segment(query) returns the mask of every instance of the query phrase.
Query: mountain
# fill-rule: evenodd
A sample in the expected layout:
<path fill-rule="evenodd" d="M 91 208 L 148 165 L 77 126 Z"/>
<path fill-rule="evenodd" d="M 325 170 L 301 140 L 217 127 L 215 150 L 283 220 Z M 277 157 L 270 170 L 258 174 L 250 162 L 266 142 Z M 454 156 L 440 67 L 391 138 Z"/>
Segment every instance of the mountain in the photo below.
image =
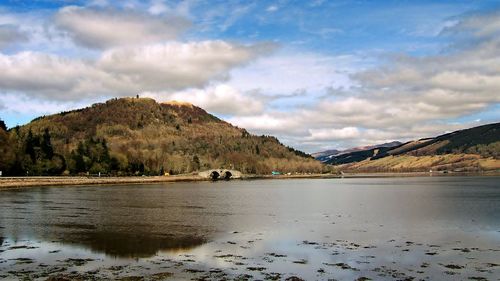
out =
<path fill-rule="evenodd" d="M 332 156 L 326 163 L 335 165 L 344 170 L 385 171 L 400 171 L 404 170 L 411 171 L 435 169 L 436 170 L 473 170 L 500 169 L 500 122 L 461 130 L 431 138 L 426 138 L 407 142 L 394 147 L 379 147 Z"/>
<path fill-rule="evenodd" d="M 367 146 L 363 146 L 355 147 L 344 150 L 338 150 L 334 149 L 332 150 L 328 150 L 311 154 L 313 157 L 322 162 L 328 162 L 335 156 L 351 153 L 352 152 L 368 150 L 376 148 L 389 147 L 393 147 L 401 145 L 402 143 L 398 141 L 394 141 L 390 142 Z"/>
<path fill-rule="evenodd" d="M 173 174 L 186 173 L 213 168 L 233 168 L 245 173 L 260 174 L 267 174 L 275 170 L 283 172 L 320 172 L 325 167 L 309 155 L 281 144 L 274 136 L 255 136 L 218 118 L 191 104 L 175 102 L 159 103 L 152 99 L 144 98 L 122 98 L 96 104 L 85 108 L 37 118 L 28 124 L 0 132 L 0 150 L 5 152 L 0 157 L 0 168 L 6 175 L 47 175 L 92 173 L 123 175 L 157 175 L 166 172 Z"/>
<path fill-rule="evenodd" d="M 328 159 L 328 157 L 340 154 L 342 151 L 343 150 L 332 149 L 330 150 L 322 151 L 320 152 L 312 153 L 311 156 L 318 160 L 323 162 L 323 159 Z"/>

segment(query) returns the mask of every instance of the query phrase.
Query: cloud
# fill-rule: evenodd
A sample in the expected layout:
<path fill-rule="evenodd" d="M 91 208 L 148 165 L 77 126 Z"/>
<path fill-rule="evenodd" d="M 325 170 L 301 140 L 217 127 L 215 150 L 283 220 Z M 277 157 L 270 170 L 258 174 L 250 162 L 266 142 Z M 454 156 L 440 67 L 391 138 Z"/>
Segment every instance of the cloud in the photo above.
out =
<path fill-rule="evenodd" d="M 20 42 L 24 42 L 28 41 L 28 37 L 25 33 L 20 30 L 18 26 L 9 24 L 0 24 L 0 49 L 3 48 L 13 45 Z"/>
<path fill-rule="evenodd" d="M 172 15 L 155 15 L 135 10 L 121 10 L 109 8 L 99 8 L 95 7 L 91 8 L 72 6 L 67 6 L 58 11 L 55 17 L 55 24 L 61 29 L 67 32 L 70 37 L 77 43 L 89 48 L 104 49 L 117 46 L 137 45 L 161 42 L 174 39 L 190 26 L 190 22 L 183 17 Z"/>
<path fill-rule="evenodd" d="M 247 14 L 256 6 L 255 3 L 251 3 L 246 5 L 242 5 L 238 2 L 234 2 L 234 4 L 230 5 L 229 6 L 226 2 L 224 5 L 229 12 L 229 15 L 227 14 L 224 15 L 224 20 L 219 26 L 220 31 L 224 32 L 228 30 L 230 28 L 239 20 L 244 16 Z"/>
<path fill-rule="evenodd" d="M 236 69 L 231 72 L 232 78 L 229 83 L 235 87 L 246 91 L 257 89 L 269 95 L 292 95 L 298 91 L 306 90 L 307 92 L 316 94 L 324 92 L 328 88 L 347 88 L 352 86 L 352 82 L 348 74 L 358 68 L 360 63 L 358 58 L 354 56 L 330 56 L 305 52 L 293 53 L 282 51 L 272 55 L 255 61 L 245 67 Z"/>
<path fill-rule="evenodd" d="M 327 46 L 317 47 L 322 53 L 304 49 L 313 42 L 298 46 L 283 45 L 280 51 L 267 56 L 276 46 L 265 44 L 244 45 L 221 40 L 189 41 L 189 37 L 179 38 L 191 25 L 189 18 L 201 29 L 186 35 L 206 38 L 222 35 L 242 38 L 253 11 L 262 11 L 272 6 L 255 4 L 243 5 L 238 9 L 222 5 L 207 5 L 199 2 L 185 1 L 174 4 L 167 1 L 154 0 L 144 3 L 129 0 L 123 9 L 114 4 L 61 8 L 52 18 L 48 14 L 10 15 L 8 19 L 0 21 L 0 48 L 14 42 L 18 32 L 28 32 L 29 41 L 21 47 L 38 51 L 0 54 L 0 84 L 2 103 L 6 105 L 4 97 L 10 94 L 12 103 L 18 103 L 16 111 L 22 110 L 23 103 L 32 111 L 41 112 L 36 103 L 57 111 L 74 102 L 102 100 L 113 96 L 148 95 L 161 101 L 174 99 L 191 102 L 223 117 L 234 124 L 259 134 L 274 134 L 287 144 L 311 151 L 318 147 L 342 148 L 388 141 L 413 139 L 480 124 L 462 121 L 499 105 L 500 73 L 500 12 L 477 13 L 443 20 L 425 32 L 426 36 L 440 32 L 438 43 L 451 39 L 450 45 L 434 55 L 423 55 L 427 50 L 417 49 L 419 56 L 399 54 L 382 61 L 371 56 L 380 52 L 361 53 L 354 50 L 348 55 L 330 55 Z M 311 31 L 326 37 L 339 30 L 317 28 Z M 281 23 L 296 22 L 299 17 L 292 9 Z M 481 123 L 499 117 L 490 113 Z M 310 41 L 311 36 L 301 37 L 293 41 Z M 54 101 L 50 104 L 40 103 L 43 99 Z M 125 7 L 129 4 L 135 6 L 134 10 Z M 271 22 L 260 21 L 262 27 Z M 11 96 L 24 97 L 16 100 Z"/>
<path fill-rule="evenodd" d="M 259 115 L 245 116 L 235 116 L 230 118 L 229 117 L 227 121 L 235 125 L 246 129 L 258 134 L 276 134 L 281 135 L 285 134 L 290 135 L 297 134 L 297 132 L 294 132 L 294 128 L 302 129 L 305 124 L 301 124 L 296 121 L 299 121 L 288 113 L 273 112 L 267 113 L 267 112 Z"/>
<path fill-rule="evenodd" d="M 232 122 L 239 126 L 246 126 L 258 133 L 265 131 L 287 140 L 289 144 L 305 149 L 314 149 L 314 146 L 324 147 L 345 148 L 350 146 L 371 144 L 394 140 L 406 140 L 438 135 L 450 131 L 478 125 L 489 121 L 453 123 L 458 118 L 462 118 L 482 112 L 500 103 L 500 96 L 497 91 L 500 87 L 500 40 L 491 35 L 500 31 L 500 13 L 493 13 L 481 18 L 465 18 L 454 27 L 455 32 L 470 33 L 472 37 L 468 38 L 475 44 L 468 44 L 460 49 L 456 48 L 436 55 L 414 57 L 407 55 L 395 56 L 384 64 L 351 75 L 351 87 L 341 89 L 341 94 L 318 96 L 313 106 L 300 106 L 275 112 L 268 112 L 251 117 L 233 118 Z M 294 85 L 298 80 L 292 80 L 285 85 Z M 309 71 L 304 70 L 306 78 Z M 308 88 L 315 88 L 311 83 Z M 311 73 L 321 73 L 319 70 Z M 499 121 L 490 119 L 489 122 Z"/>
<path fill-rule="evenodd" d="M 278 10 L 280 8 L 276 5 L 271 5 L 267 7 L 266 10 L 268 12 L 274 12 Z"/>
<path fill-rule="evenodd" d="M 111 73 L 125 76 L 133 83 L 143 86 L 143 91 L 179 90 L 191 87 L 201 87 L 214 80 L 224 81 L 228 79 L 230 70 L 234 68 L 245 64 L 270 51 L 273 46 L 265 44 L 248 46 L 231 44 L 223 41 L 203 41 L 203 42 L 159 44 L 155 45 L 114 49 L 104 52 L 98 63 L 99 68 Z"/>
<path fill-rule="evenodd" d="M 41 115 L 49 114 L 82 107 L 88 105 L 84 103 L 67 102 L 63 103 L 57 102 L 44 99 L 34 99 L 31 97 L 21 94 L 2 94 L 2 101 L 4 104 L 3 110 L 13 113 L 20 114 L 33 117 L 37 117 Z M 0 109 L 2 106 L 0 103 Z"/>
<path fill-rule="evenodd" d="M 354 127 L 343 127 L 345 128 L 337 129 L 328 128 L 318 129 L 309 129 L 310 136 L 306 140 L 319 141 L 338 140 L 347 139 L 351 139 L 360 138 L 361 134 L 358 128 Z"/>
<path fill-rule="evenodd" d="M 264 108 L 264 98 L 257 93 L 243 93 L 232 87 L 224 84 L 220 84 L 216 86 L 211 86 L 204 89 L 191 89 L 179 92 L 171 93 L 142 93 L 142 95 L 151 97 L 161 101 L 167 101 L 172 100 L 188 102 L 200 107 L 212 113 L 227 115 L 242 115 L 257 114 L 263 112 Z"/>
<path fill-rule="evenodd" d="M 469 15 L 460 19 L 455 25 L 447 27 L 443 31 L 444 34 L 449 33 L 459 34 L 463 33 L 467 33 L 471 34 L 476 37 L 483 38 L 487 38 L 498 37 L 500 34 L 500 10 L 497 10 L 486 13 L 477 13 Z"/>
<path fill-rule="evenodd" d="M 230 44 L 222 41 L 204 41 L 192 43 L 169 43 L 138 47 L 115 48 L 105 52 L 95 61 L 66 58 L 59 56 L 35 52 L 23 52 L 12 55 L 0 54 L 0 66 L 3 70 L 0 74 L 0 87 L 4 90 L 23 93 L 40 98 L 48 98 L 58 100 L 80 100 L 85 98 L 105 96 L 127 96 L 146 91 L 185 90 L 183 89 L 202 87 L 213 81 L 226 80 L 231 69 L 245 64 L 259 56 L 267 53 L 270 47 L 266 45 L 258 45 L 246 46 Z"/>
<path fill-rule="evenodd" d="M 162 14 L 163 13 L 169 10 L 168 6 L 161 0 L 153 0 L 152 2 L 151 0 L 151 5 L 148 10 L 151 14 L 156 15 Z"/>
<path fill-rule="evenodd" d="M 60 100 L 68 100 L 81 99 L 93 95 L 98 95 L 103 94 L 111 85 L 119 82 L 112 76 L 97 69 L 87 62 L 80 60 L 63 58 L 58 56 L 41 53 L 31 52 L 22 52 L 14 55 L 6 55 L 0 54 L 0 68 L 4 70 L 0 74 L 0 87 L 6 91 L 18 92 L 40 98 L 48 98 Z"/>

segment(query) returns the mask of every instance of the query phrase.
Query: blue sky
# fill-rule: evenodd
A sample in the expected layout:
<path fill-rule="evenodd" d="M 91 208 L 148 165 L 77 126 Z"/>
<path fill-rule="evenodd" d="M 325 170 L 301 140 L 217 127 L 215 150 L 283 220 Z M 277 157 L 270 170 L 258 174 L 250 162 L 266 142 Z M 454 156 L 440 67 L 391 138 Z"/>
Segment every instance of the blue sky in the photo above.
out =
<path fill-rule="evenodd" d="M 496 1 L 164 1 L 101 1 L 0 1 L 0 68 L 8 70 L 0 74 L 0 116 L 10 127 L 28 122 L 35 117 L 84 106 L 114 97 L 141 95 L 164 101 L 173 99 L 187 101 L 254 133 L 276 135 L 285 143 L 309 152 L 332 148 L 344 148 L 394 140 L 408 140 L 491 122 L 499 122 L 500 57 L 500 2 Z"/>

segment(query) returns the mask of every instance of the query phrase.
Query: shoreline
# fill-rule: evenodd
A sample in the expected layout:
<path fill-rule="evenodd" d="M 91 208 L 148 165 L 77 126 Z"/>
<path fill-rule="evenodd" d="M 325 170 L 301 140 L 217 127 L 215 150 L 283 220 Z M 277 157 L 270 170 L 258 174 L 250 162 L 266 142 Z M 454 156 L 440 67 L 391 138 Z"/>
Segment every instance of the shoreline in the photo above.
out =
<path fill-rule="evenodd" d="M 64 176 L 17 177 L 0 177 L 0 190 L 5 189 L 29 187 L 57 186 L 100 185 L 135 184 L 165 183 L 170 182 L 186 182 L 209 181 L 211 180 L 192 173 L 187 175 L 165 176 L 106 177 Z M 370 178 L 393 177 L 407 177 L 462 176 L 500 176 L 500 172 L 496 171 L 488 172 L 475 172 L 463 173 L 465 172 L 443 173 L 416 172 L 394 173 L 396 172 L 387 173 L 354 173 L 332 174 L 308 174 L 286 175 L 247 175 L 231 180 L 240 180 L 291 179 L 330 179 L 353 178 Z"/>
<path fill-rule="evenodd" d="M 143 184 L 169 182 L 192 182 L 209 180 L 197 175 L 181 175 L 177 176 L 170 176 L 118 177 L 100 177 L 70 176 L 51 176 L 29 177 L 4 177 L 0 178 L 0 190 L 5 189 L 14 188 L 48 186 L 62 186 L 69 185 L 73 186 L 82 185 L 102 185 L 125 184 Z"/>

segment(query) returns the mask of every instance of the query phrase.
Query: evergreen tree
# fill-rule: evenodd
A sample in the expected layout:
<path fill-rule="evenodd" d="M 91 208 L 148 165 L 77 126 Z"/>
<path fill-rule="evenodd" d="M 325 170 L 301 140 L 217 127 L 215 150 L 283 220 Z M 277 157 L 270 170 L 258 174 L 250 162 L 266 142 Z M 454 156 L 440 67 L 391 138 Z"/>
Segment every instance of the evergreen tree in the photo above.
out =
<path fill-rule="evenodd" d="M 54 151 L 51 142 L 51 137 L 48 129 L 47 127 L 44 131 L 44 132 L 41 144 L 41 149 L 46 159 L 52 159 L 54 155 Z"/>
<path fill-rule="evenodd" d="M 73 172 L 76 173 L 86 172 L 87 171 L 83 155 L 78 152 L 73 152 L 72 155 L 73 160 L 75 163 L 74 169 Z"/>
<path fill-rule="evenodd" d="M 7 127 L 4 121 L 0 119 L 0 129 L 6 131 L 7 131 Z"/>
<path fill-rule="evenodd" d="M 35 163 L 36 161 L 36 154 L 35 147 L 39 146 L 39 143 L 38 138 L 34 137 L 32 132 L 30 129 L 29 131 L 25 141 L 25 153 L 29 155 L 32 161 L 32 163 Z"/>

